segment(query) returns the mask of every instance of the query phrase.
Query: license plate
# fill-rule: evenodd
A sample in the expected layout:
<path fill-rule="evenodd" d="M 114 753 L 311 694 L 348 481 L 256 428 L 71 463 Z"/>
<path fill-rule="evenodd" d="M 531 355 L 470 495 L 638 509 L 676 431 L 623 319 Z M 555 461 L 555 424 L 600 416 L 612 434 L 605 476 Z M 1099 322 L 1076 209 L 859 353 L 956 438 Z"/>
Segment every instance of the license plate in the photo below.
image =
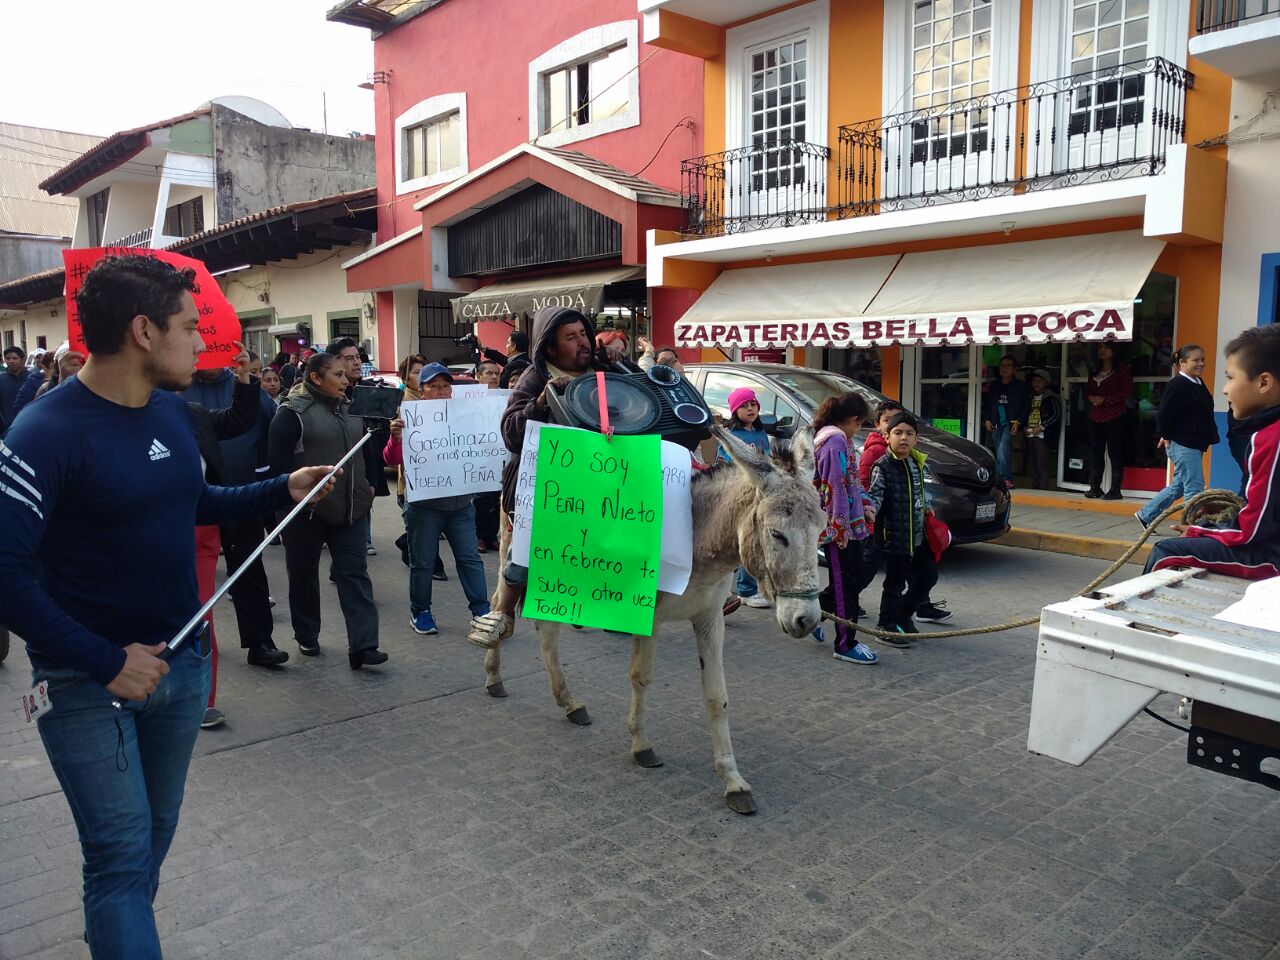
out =
<path fill-rule="evenodd" d="M 976 521 L 991 521 L 995 519 L 996 505 L 994 501 L 976 504 Z"/>

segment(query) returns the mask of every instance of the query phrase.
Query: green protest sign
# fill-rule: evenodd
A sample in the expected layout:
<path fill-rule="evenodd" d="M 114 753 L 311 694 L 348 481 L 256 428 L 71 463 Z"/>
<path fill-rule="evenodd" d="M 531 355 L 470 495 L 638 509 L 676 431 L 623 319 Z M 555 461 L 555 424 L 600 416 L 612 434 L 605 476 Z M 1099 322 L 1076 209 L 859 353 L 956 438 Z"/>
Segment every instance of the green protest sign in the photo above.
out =
<path fill-rule="evenodd" d="M 961 419 L 957 418 L 932 418 L 931 425 L 939 429 L 957 436 L 963 436 L 963 423 Z"/>
<path fill-rule="evenodd" d="M 544 425 L 541 431 L 534 484 L 529 577 L 523 610 L 524 616 L 641 635 L 652 634 L 661 550 L 663 495 L 660 438 L 656 436 L 606 437 L 598 433 Z"/>

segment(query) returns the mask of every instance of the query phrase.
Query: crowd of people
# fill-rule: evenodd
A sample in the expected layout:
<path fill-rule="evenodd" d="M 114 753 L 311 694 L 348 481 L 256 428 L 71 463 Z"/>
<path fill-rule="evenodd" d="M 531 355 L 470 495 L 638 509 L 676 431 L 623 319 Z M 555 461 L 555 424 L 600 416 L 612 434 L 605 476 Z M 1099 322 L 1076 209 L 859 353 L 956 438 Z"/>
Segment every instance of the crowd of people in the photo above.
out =
<path fill-rule="evenodd" d="M 368 566 L 370 512 L 385 485 L 385 465 L 402 462 L 403 421 L 375 427 L 350 415 L 348 399 L 372 372 L 353 340 L 340 339 L 303 358 L 278 357 L 269 366 L 242 350 L 230 369 L 194 374 L 203 343 L 193 297 L 194 274 L 149 257 L 110 257 L 89 271 L 77 298 L 89 359 L 58 356 L 18 411 L 18 395 L 30 386 L 21 351 L 6 350 L 0 402 L 5 430 L 0 456 L 0 586 L 6 623 L 26 642 L 35 680 L 58 706 L 39 718 L 39 733 L 75 819 L 84 857 L 85 936 L 93 956 L 158 959 L 160 950 L 152 904 L 177 822 L 193 743 L 214 707 L 214 631 L 182 632 L 212 588 L 219 548 L 233 571 L 251 563 L 231 592 L 243 645 L 251 665 L 276 668 L 289 659 L 272 641 L 270 596 L 260 558 L 248 559 L 276 518 L 303 502 L 309 505 L 283 531 L 291 622 L 300 653 L 320 653 L 320 559 L 326 547 L 344 618 L 351 669 L 386 663 Z M 851 624 L 863 614 L 858 597 L 883 569 L 878 624 L 898 645 L 911 642 L 916 620 L 943 620 L 950 614 L 930 600 L 942 536 L 935 539 L 916 416 L 889 400 L 872 412 L 858 393 L 827 398 L 815 413 L 815 486 L 827 521 L 820 537 L 830 577 L 820 604 Z M 428 636 L 440 630 L 431 609 L 441 534 L 450 543 L 472 617 L 467 640 L 489 648 L 511 634 L 529 572 L 509 555 L 517 473 L 527 423 L 551 420 L 548 392 L 593 369 L 640 368 L 617 356 L 616 336 L 601 343 L 589 318 L 568 307 L 539 309 L 528 338 L 513 334 L 505 356 L 477 369 L 479 382 L 512 389 L 500 426 L 512 457 L 504 471 L 498 514 L 499 583 L 491 601 L 479 552 L 489 548 L 471 496 L 402 501 L 412 630 Z M 1238 516 L 1155 545 L 1147 570 L 1190 565 L 1255 579 L 1280 575 L 1280 327 L 1250 329 L 1226 345 L 1226 386 L 1245 475 L 1245 503 Z M 1144 522 L 1203 483 L 1197 456 L 1219 439 L 1203 380 L 1204 350 L 1186 345 L 1160 412 L 1161 441 L 1175 464 L 1175 483 L 1138 516 Z M 1038 370 L 1026 392 L 1005 364 L 987 420 L 993 432 L 1042 441 L 1061 416 Z M 1105 345 L 1087 386 L 1099 448 L 1105 448 L 1127 373 Z M 448 368 L 413 355 L 400 367 L 407 399 L 450 399 L 455 379 Z M 767 453 L 758 398 L 748 389 L 729 396 L 731 431 Z M 834 656 L 844 662 L 874 665 L 877 656 L 845 624 L 837 624 Z M 737 572 L 735 600 L 758 607 L 759 584 L 745 566 Z M 640 363 L 680 365 L 676 352 L 643 343 Z M 332 469 L 368 432 L 373 434 L 341 471 Z M 875 428 L 859 450 L 854 440 L 871 414 Z M 112 558 L 87 570 L 84 557 Z"/>

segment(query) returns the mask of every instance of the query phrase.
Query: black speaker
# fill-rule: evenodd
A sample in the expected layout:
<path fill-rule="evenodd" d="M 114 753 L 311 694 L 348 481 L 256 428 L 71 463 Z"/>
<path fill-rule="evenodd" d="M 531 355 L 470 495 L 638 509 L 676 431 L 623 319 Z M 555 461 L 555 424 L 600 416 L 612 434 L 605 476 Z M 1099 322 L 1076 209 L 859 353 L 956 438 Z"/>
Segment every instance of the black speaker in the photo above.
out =
<path fill-rule="evenodd" d="M 608 372 L 604 374 L 610 424 L 616 435 L 656 434 L 691 449 L 710 436 L 711 414 L 700 393 L 671 366 L 656 365 L 646 372 Z M 601 429 L 597 380 L 595 372 L 576 377 L 560 395 L 553 390 L 548 395 L 550 409 L 554 423 L 597 431 Z"/>

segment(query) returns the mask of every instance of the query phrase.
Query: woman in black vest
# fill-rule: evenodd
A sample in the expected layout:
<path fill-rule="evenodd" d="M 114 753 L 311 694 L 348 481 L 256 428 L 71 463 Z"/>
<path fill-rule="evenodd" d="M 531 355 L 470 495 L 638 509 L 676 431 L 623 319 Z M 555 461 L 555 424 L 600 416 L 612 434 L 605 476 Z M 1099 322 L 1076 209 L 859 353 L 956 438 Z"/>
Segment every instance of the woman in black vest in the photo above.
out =
<path fill-rule="evenodd" d="M 310 512 L 301 514 L 283 532 L 289 587 L 290 612 L 296 641 L 302 655 L 318 655 L 321 620 L 319 585 L 319 562 L 322 545 L 328 544 L 341 607 L 346 624 L 351 669 L 386 663 L 388 655 L 378 649 L 378 613 L 368 572 L 363 520 L 372 507 L 374 492 L 366 473 L 363 457 L 350 458 L 333 491 Z M 271 424 L 268 446 L 272 474 L 287 473 L 301 465 L 335 464 L 362 438 L 363 424 L 346 413 L 347 377 L 338 357 L 322 353 L 310 357 L 304 371 L 303 386 L 284 401 Z"/>
<path fill-rule="evenodd" d="M 1158 446 L 1165 448 L 1169 461 L 1173 467 L 1172 481 L 1135 515 L 1144 527 L 1148 526 L 1167 508 L 1181 498 L 1187 500 L 1204 490 L 1203 455 L 1208 448 L 1220 440 L 1215 420 L 1212 395 L 1201 378 L 1205 365 L 1205 351 L 1197 344 L 1185 344 L 1176 353 L 1176 372 L 1164 389 L 1157 415 L 1157 424 L 1160 436 Z"/>

